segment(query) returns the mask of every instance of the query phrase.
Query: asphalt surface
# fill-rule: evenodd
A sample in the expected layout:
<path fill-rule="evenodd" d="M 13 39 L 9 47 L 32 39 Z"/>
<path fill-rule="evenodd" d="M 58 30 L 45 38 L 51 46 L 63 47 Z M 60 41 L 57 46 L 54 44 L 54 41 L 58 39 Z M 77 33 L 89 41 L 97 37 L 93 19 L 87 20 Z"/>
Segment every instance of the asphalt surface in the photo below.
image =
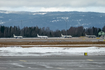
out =
<path fill-rule="evenodd" d="M 27 57 L 19 56 L 14 57 L 6 56 L 7 57 L 0 56 L 0 70 L 105 70 L 105 56 L 25 56 Z"/>
<path fill-rule="evenodd" d="M 74 42 L 79 42 L 83 41 L 84 43 L 84 41 L 88 42 L 92 42 L 105 41 L 104 39 L 100 38 L 101 39 L 94 38 L 80 37 L 67 38 L 57 37 L 53 37 L 51 38 L 46 39 L 40 38 L 24 38 L 20 39 L 12 38 L 0 38 L 0 42 L 67 42 L 65 41 L 69 42 L 67 41 L 71 42 L 69 41 Z"/>

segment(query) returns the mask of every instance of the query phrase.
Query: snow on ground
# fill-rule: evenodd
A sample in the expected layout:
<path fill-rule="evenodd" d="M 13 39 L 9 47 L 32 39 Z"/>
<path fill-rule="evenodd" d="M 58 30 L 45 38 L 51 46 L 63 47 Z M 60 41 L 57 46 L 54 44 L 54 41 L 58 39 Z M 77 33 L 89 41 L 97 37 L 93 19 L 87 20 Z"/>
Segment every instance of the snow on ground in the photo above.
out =
<path fill-rule="evenodd" d="M 0 56 L 44 56 L 48 55 L 46 56 L 51 55 L 70 55 L 68 56 L 73 55 L 84 55 L 84 54 L 86 51 L 88 55 L 105 55 L 105 47 L 79 47 L 81 48 L 77 47 L 73 48 L 75 47 L 33 47 L 29 48 L 15 47 L 1 47 L 0 50 Z"/>

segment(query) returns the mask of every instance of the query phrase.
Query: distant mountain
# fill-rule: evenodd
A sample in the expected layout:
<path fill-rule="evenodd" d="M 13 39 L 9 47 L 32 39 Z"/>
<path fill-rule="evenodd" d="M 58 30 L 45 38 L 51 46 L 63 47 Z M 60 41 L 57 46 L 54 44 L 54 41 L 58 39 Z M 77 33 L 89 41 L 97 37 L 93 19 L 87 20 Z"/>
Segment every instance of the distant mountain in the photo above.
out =
<path fill-rule="evenodd" d="M 102 28 L 105 24 L 105 13 L 88 12 L 74 12 L 76 11 L 72 12 L 20 12 L 8 11 L 4 11 L 0 10 L 0 25 L 9 26 L 19 26 L 20 28 L 23 27 L 29 26 L 27 27 L 33 26 L 44 27 L 48 27 L 52 30 L 56 30 L 57 29 L 61 30 L 62 29 L 66 29 L 66 28 L 68 29 L 72 26 L 76 27 L 78 26 L 82 26 L 86 28 L 90 27 L 94 27 L 92 26 Z"/>

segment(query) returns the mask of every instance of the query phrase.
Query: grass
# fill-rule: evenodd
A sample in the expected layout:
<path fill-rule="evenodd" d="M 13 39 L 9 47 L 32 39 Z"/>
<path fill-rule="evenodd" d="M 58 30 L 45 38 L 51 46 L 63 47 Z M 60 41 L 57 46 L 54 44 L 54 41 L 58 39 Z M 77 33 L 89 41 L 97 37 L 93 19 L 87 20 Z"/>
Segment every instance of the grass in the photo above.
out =
<path fill-rule="evenodd" d="M 105 42 L 0 42 L 0 47 L 7 47 L 9 44 L 9 46 L 13 45 L 11 46 L 15 45 L 13 46 L 18 45 L 80 45 L 84 44 L 88 45 L 89 44 L 94 44 L 92 45 L 97 44 L 101 44 L 99 45 L 104 44 L 105 44 Z M 81 47 L 79 46 L 56 46 L 59 47 Z M 33 47 L 31 46 L 20 46 L 23 47 Z M 80 46 L 83 47 L 91 47 L 89 46 Z M 105 47 L 105 46 L 98 46 L 101 47 Z M 41 46 L 39 47 L 43 47 L 45 46 Z"/>
<path fill-rule="evenodd" d="M 67 44 L 65 45 L 70 44 L 105 44 L 105 42 L 0 42 L 0 45 L 59 45 L 57 44 L 61 45 L 64 44 L 62 45 Z"/>

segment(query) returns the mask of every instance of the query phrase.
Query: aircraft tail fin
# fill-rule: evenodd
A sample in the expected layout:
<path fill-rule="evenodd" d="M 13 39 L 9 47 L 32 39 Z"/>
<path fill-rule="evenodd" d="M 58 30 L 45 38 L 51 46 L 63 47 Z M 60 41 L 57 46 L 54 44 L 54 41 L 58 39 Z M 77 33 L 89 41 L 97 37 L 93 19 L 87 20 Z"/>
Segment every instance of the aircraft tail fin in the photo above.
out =
<path fill-rule="evenodd" d="M 63 37 L 63 34 L 61 34 L 61 37 Z"/>
<path fill-rule="evenodd" d="M 12 35 L 15 37 L 15 34 Z"/>
<path fill-rule="evenodd" d="M 37 36 L 38 37 L 39 37 L 38 33 Z"/>

